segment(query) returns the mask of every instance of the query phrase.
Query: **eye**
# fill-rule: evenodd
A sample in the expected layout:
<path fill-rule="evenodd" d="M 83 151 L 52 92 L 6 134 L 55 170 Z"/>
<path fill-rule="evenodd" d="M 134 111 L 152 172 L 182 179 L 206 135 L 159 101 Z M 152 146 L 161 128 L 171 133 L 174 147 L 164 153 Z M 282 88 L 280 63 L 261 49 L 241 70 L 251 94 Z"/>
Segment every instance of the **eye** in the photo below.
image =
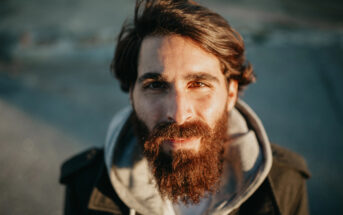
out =
<path fill-rule="evenodd" d="M 167 88 L 167 84 L 164 82 L 156 81 L 152 81 L 154 82 L 150 82 L 143 85 L 143 88 L 146 89 L 150 89 L 154 90 L 154 89 L 158 90 L 159 89 L 163 89 Z"/>
<path fill-rule="evenodd" d="M 197 88 L 206 87 L 207 85 L 205 83 L 197 81 L 193 81 L 195 82 L 191 82 L 188 86 L 190 88 Z"/>

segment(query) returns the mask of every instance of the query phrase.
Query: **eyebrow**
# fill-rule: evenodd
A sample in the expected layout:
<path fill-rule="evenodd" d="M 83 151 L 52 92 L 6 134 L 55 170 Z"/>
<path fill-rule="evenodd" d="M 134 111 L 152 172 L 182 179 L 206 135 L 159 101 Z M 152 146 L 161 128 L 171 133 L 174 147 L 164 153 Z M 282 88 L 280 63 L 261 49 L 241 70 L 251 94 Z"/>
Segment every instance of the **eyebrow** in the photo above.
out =
<path fill-rule="evenodd" d="M 199 73 L 189 74 L 185 76 L 184 75 L 184 79 L 188 81 L 193 80 L 206 80 L 219 83 L 219 79 L 217 77 L 207 73 L 203 72 Z M 166 81 L 166 80 L 160 73 L 154 72 L 150 72 L 146 73 L 137 79 L 140 84 L 141 83 L 145 81 L 147 79 L 152 79 L 156 81 Z"/>
<path fill-rule="evenodd" d="M 184 78 L 189 81 L 190 80 L 206 80 L 208 81 L 215 82 L 219 83 L 219 79 L 217 77 L 207 73 L 203 72 L 199 73 L 189 74 L 184 77 Z"/>
<path fill-rule="evenodd" d="M 152 79 L 158 81 L 165 81 L 165 80 L 160 73 L 154 72 L 148 72 L 150 73 L 145 73 L 145 74 L 138 78 L 138 82 L 141 83 L 147 79 Z"/>

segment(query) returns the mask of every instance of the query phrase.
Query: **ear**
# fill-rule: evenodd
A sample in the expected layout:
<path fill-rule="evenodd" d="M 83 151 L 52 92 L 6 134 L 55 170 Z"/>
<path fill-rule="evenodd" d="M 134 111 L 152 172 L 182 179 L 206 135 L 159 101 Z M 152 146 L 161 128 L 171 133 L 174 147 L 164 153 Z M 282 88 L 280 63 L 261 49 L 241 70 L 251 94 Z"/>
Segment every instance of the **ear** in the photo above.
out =
<path fill-rule="evenodd" d="M 237 80 L 235 80 L 231 79 L 228 84 L 228 99 L 227 110 L 230 112 L 234 107 L 237 100 L 238 90 L 238 84 Z"/>

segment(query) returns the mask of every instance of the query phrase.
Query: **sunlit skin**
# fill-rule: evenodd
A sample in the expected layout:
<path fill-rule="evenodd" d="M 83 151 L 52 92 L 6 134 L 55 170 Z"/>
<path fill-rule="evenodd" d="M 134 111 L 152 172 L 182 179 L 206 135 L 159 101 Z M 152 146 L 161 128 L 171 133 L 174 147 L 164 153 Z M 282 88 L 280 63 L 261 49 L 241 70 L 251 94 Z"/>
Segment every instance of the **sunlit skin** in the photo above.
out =
<path fill-rule="evenodd" d="M 153 36 L 145 38 L 142 43 L 139 55 L 137 79 L 133 87 L 130 91 L 130 98 L 135 108 L 137 115 L 147 126 L 150 132 L 159 122 L 173 121 L 179 125 L 196 120 L 199 120 L 205 123 L 213 130 L 215 123 L 224 111 L 230 111 L 233 107 L 236 100 L 237 92 L 237 82 L 233 81 L 227 82 L 220 68 L 220 62 L 216 57 L 200 48 L 196 43 L 189 39 L 184 37 L 173 35 L 168 36 Z M 190 138 L 177 138 L 169 139 L 162 143 L 162 149 L 167 153 L 178 150 L 192 150 L 196 152 L 199 150 L 201 138 L 197 137 Z"/>

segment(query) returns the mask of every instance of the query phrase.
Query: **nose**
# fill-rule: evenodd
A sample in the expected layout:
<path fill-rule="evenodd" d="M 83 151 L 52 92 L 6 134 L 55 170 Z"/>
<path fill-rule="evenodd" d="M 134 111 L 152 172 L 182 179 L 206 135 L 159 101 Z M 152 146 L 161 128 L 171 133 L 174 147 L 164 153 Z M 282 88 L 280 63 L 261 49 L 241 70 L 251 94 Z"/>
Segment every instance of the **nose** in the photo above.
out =
<path fill-rule="evenodd" d="M 191 120 L 193 116 L 193 112 L 192 103 L 187 97 L 186 93 L 187 92 L 174 90 L 174 92 L 170 94 L 167 104 L 166 111 L 167 120 L 170 121 L 177 123 L 179 125 Z"/>

